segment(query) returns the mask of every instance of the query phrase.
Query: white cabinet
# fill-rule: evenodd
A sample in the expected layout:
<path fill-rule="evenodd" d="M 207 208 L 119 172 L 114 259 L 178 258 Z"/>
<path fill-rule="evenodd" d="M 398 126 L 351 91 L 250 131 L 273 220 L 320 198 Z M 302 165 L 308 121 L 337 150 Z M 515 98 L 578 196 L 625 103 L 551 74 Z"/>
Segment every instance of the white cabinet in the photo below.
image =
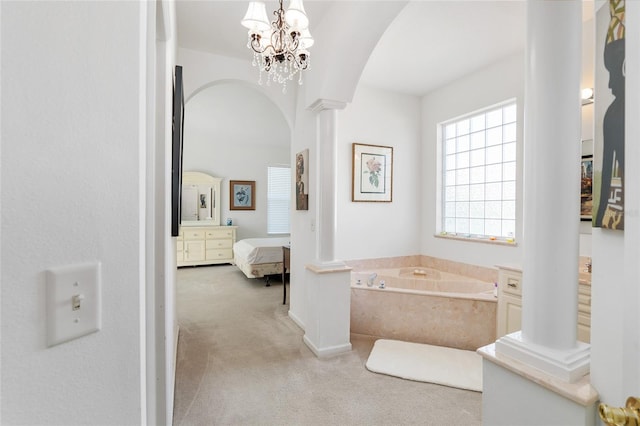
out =
<path fill-rule="evenodd" d="M 180 233 L 176 240 L 177 262 L 177 266 L 203 265 L 227 263 L 233 263 L 233 245 L 236 239 L 236 226 L 225 226 L 212 225 L 208 226 L 184 226 L 180 228 Z"/>
<path fill-rule="evenodd" d="M 498 281 L 497 324 L 496 334 L 498 338 L 521 329 L 522 291 L 522 274 L 521 269 L 503 266 L 498 266 Z M 591 287 L 589 282 L 581 279 L 578 288 L 578 303 L 577 336 L 579 341 L 590 342 L 590 325 Z"/>
<path fill-rule="evenodd" d="M 498 276 L 498 294 L 497 317 L 497 336 L 498 338 L 504 335 L 517 331 L 521 329 L 521 272 L 515 269 L 507 269 L 500 266 Z"/>
<path fill-rule="evenodd" d="M 590 343 L 590 324 L 591 302 L 591 284 L 585 280 L 580 280 L 578 292 L 578 340 L 583 342 Z"/>

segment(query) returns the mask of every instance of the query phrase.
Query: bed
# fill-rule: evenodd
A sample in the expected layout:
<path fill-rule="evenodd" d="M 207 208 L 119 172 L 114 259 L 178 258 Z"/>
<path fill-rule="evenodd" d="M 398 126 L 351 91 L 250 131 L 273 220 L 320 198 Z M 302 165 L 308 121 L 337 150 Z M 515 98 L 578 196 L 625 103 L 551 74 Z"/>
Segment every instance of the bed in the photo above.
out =
<path fill-rule="evenodd" d="M 283 270 L 283 246 L 288 246 L 290 243 L 290 237 L 278 237 L 274 238 L 252 238 L 240 240 L 233 245 L 234 263 L 248 278 L 260 278 L 265 277 L 268 286 L 269 284 L 269 275 L 282 274 Z"/>

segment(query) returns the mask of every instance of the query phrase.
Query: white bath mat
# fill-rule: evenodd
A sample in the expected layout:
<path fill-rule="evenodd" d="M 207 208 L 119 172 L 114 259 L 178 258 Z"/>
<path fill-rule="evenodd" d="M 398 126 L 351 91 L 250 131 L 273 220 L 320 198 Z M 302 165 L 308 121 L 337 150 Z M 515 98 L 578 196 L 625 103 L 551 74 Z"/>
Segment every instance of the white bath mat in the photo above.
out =
<path fill-rule="evenodd" d="M 473 351 L 392 340 L 380 339 L 375 342 L 366 364 L 366 368 L 370 371 L 416 381 L 429 382 L 453 387 L 482 392 L 482 357 Z"/>

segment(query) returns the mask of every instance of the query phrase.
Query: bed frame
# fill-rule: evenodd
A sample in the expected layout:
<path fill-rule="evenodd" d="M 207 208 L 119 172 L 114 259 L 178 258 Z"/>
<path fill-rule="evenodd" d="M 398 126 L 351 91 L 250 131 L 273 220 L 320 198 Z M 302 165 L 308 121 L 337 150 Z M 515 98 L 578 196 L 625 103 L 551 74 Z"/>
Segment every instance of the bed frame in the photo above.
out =
<path fill-rule="evenodd" d="M 252 238 L 241 240 L 234 244 L 234 264 L 244 273 L 247 278 L 265 278 L 267 286 L 270 286 L 270 275 L 281 275 L 283 271 L 283 260 L 284 256 L 282 246 L 289 244 L 289 238 L 276 238 Z"/>
<path fill-rule="evenodd" d="M 234 261 L 235 265 L 244 273 L 247 278 L 265 278 L 266 282 L 266 286 L 270 286 L 270 275 L 282 274 L 283 268 L 283 262 L 279 262 L 258 264 L 252 264 L 244 263 L 240 260 L 236 258 Z"/>

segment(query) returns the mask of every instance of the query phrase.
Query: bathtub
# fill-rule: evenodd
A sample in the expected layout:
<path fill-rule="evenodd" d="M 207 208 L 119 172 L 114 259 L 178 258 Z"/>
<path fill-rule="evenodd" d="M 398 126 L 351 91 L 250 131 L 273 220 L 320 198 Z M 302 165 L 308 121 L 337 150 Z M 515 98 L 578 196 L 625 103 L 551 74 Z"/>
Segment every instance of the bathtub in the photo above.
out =
<path fill-rule="evenodd" d="M 496 298 L 494 294 L 494 282 L 486 282 L 463 276 L 424 267 L 405 267 L 399 268 L 351 272 L 351 333 L 379 338 L 392 339 L 450 347 L 468 350 L 475 350 L 496 340 Z M 368 279 L 373 273 L 377 274 L 373 287 L 367 287 Z M 386 288 L 378 288 L 383 280 Z"/>

